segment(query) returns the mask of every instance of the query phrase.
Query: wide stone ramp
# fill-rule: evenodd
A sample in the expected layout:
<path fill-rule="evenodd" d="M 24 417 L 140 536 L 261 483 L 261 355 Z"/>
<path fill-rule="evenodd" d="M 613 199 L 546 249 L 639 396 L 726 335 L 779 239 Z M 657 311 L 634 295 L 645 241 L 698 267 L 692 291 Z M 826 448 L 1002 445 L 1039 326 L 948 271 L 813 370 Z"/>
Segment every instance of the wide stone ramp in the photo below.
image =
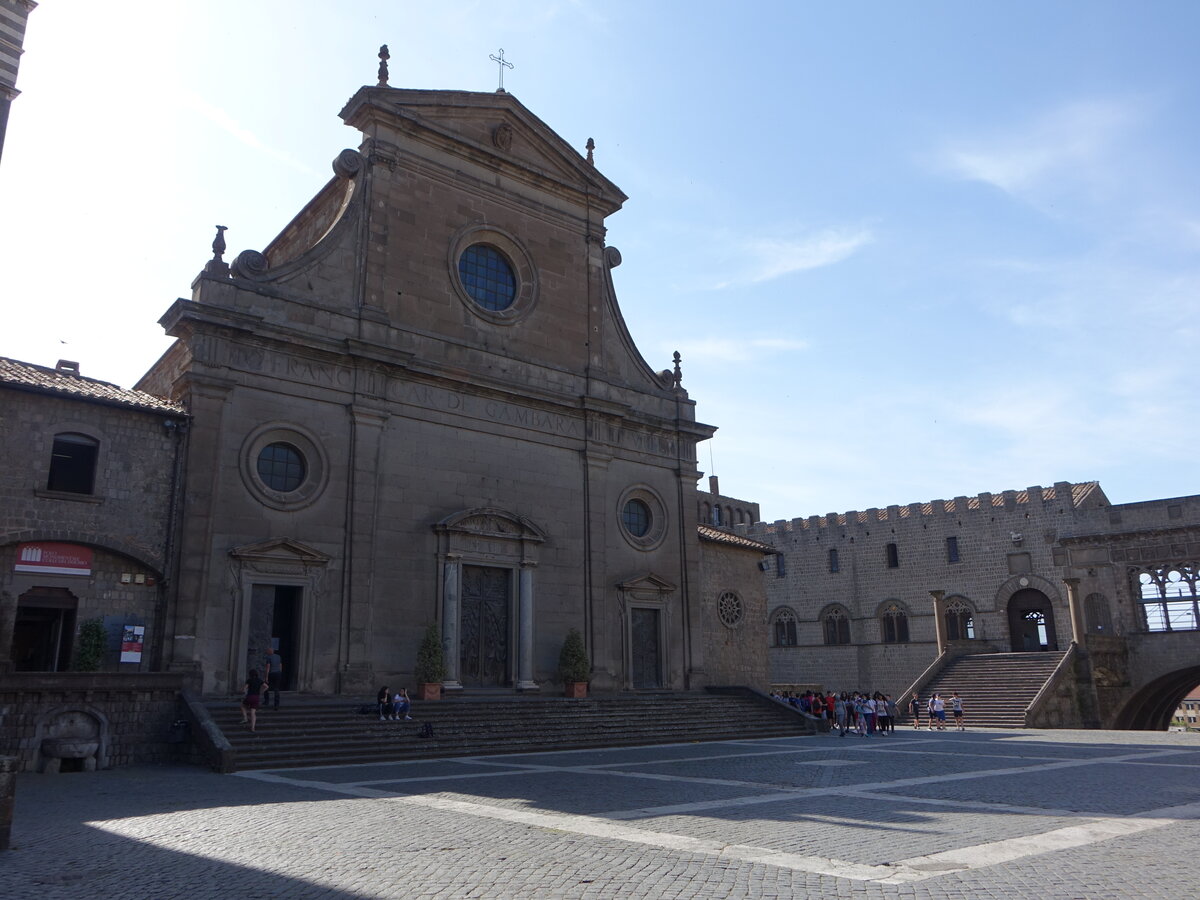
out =
<path fill-rule="evenodd" d="M 947 726 L 954 726 L 949 697 L 956 690 L 963 699 L 965 724 L 970 727 L 1022 728 L 1026 726 L 1025 711 L 1052 675 L 1066 652 L 1020 652 L 965 655 L 952 660 L 940 673 L 919 689 L 922 722 L 927 719 L 926 701 L 937 691 L 946 702 Z M 905 715 L 901 720 L 911 724 L 911 720 Z"/>
<path fill-rule="evenodd" d="M 371 699 L 287 697 L 279 710 L 260 709 L 256 734 L 241 726 L 237 699 L 206 703 L 209 713 L 233 746 L 239 770 L 602 747 L 805 735 L 813 733 L 811 724 L 799 714 L 760 695 L 748 691 L 719 694 L 679 692 L 617 695 L 574 700 L 564 698 L 503 696 L 480 698 L 465 697 L 413 703 L 412 721 L 379 721 Z M 432 727 L 432 737 L 420 737 L 424 724 Z"/>

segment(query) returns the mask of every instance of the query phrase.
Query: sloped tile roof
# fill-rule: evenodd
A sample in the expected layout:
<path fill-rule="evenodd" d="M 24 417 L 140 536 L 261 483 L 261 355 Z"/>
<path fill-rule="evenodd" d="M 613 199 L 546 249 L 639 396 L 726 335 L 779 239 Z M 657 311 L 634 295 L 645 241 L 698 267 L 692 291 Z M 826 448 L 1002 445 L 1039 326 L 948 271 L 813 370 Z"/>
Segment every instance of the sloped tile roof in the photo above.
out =
<path fill-rule="evenodd" d="M 774 554 L 778 552 L 772 547 L 764 543 L 755 540 L 704 524 L 698 524 L 698 533 L 701 540 L 728 545 L 761 552 L 767 554 Z"/>
<path fill-rule="evenodd" d="M 58 395 L 75 399 L 175 415 L 186 415 L 184 407 L 144 392 L 124 389 L 110 383 L 84 377 L 78 374 L 0 357 L 0 385 L 21 390 Z"/>

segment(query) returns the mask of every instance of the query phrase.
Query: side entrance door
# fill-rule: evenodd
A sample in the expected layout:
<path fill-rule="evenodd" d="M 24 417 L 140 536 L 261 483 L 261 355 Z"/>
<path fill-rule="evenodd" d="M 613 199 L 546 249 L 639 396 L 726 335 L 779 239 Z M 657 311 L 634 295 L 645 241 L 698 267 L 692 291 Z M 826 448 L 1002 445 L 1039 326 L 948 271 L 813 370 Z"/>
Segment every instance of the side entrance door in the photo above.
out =
<path fill-rule="evenodd" d="M 660 633 L 660 610 L 634 607 L 631 611 L 631 640 L 632 686 L 636 689 L 656 689 L 661 687 Z"/>

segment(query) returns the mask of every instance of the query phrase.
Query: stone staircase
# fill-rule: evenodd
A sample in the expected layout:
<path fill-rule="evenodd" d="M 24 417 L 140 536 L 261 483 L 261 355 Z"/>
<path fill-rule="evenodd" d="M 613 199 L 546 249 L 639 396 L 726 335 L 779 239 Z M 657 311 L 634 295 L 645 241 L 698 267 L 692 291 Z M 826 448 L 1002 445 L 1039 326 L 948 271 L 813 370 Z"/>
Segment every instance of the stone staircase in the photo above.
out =
<path fill-rule="evenodd" d="M 534 696 L 461 697 L 429 702 L 414 701 L 411 721 L 380 721 L 369 699 L 286 696 L 280 710 L 260 709 L 256 734 L 243 727 L 236 699 L 205 702 L 209 714 L 233 747 L 237 770 L 377 762 L 439 757 L 806 735 L 814 730 L 802 715 L 749 690 L 718 694 L 661 692 L 598 697 L 581 700 Z M 433 737 L 420 738 L 423 723 L 432 725 Z M 359 713 L 360 707 L 369 707 L 370 714 Z"/>
<path fill-rule="evenodd" d="M 943 670 L 919 689 L 922 722 L 927 719 L 926 702 L 936 691 L 946 700 L 947 724 L 951 728 L 953 720 L 949 698 L 953 690 L 963 698 L 965 727 L 1025 728 L 1025 710 L 1050 678 L 1067 651 L 1055 652 L 994 653 L 965 655 L 952 660 Z M 911 726 L 911 719 L 904 711 L 900 722 Z"/>

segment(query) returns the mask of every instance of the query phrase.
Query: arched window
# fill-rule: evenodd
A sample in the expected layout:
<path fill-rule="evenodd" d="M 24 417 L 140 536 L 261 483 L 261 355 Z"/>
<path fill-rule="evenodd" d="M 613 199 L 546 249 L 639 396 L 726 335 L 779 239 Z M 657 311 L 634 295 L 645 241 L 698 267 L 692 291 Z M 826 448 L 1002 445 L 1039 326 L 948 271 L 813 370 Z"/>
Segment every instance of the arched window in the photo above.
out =
<path fill-rule="evenodd" d="M 843 608 L 835 606 L 830 608 L 823 614 L 822 619 L 824 641 L 825 645 L 842 645 L 850 643 L 849 617 Z"/>
<path fill-rule="evenodd" d="M 777 647 L 793 647 L 797 645 L 797 620 L 793 611 L 785 607 L 778 610 L 773 617 L 773 645 Z"/>
<path fill-rule="evenodd" d="M 1110 635 L 1114 633 L 1110 607 L 1104 595 L 1099 593 L 1091 593 L 1084 599 L 1084 607 L 1086 628 L 1089 633 Z"/>
<path fill-rule="evenodd" d="M 93 494 L 95 477 L 99 446 L 99 441 L 84 434 L 72 433 L 61 433 L 54 436 L 47 486 L 48 491 L 82 494 Z"/>
<path fill-rule="evenodd" d="M 1146 630 L 1153 632 L 1197 630 L 1200 626 L 1200 568 L 1194 564 L 1182 563 L 1140 571 L 1138 578 L 1139 584 L 1135 586 L 1140 596 Z"/>
<path fill-rule="evenodd" d="M 975 638 L 975 633 L 973 619 L 973 610 L 963 599 L 955 597 L 947 602 L 945 610 L 945 621 L 948 640 L 963 640 Z"/>
<path fill-rule="evenodd" d="M 883 643 L 906 643 L 910 640 L 906 609 L 900 604 L 894 601 L 886 603 L 880 612 L 881 632 Z"/>

